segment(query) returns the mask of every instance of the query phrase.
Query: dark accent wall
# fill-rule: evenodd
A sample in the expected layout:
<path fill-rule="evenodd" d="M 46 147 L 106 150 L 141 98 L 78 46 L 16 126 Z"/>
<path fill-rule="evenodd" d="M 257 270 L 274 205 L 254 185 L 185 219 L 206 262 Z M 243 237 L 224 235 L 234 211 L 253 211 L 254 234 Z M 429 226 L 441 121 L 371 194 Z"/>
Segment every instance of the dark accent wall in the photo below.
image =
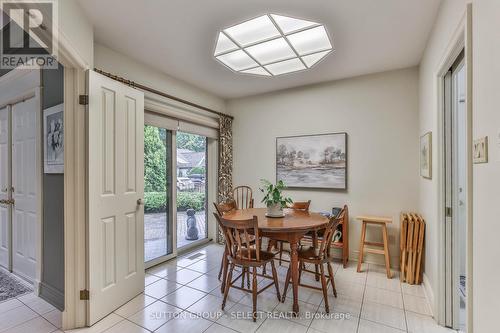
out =
<path fill-rule="evenodd" d="M 64 309 L 64 174 L 43 174 L 43 175 L 43 251 L 42 258 L 43 262 L 42 275 L 42 279 L 40 289 L 40 296 L 60 310 Z M 42 70 L 42 110 L 47 108 L 63 103 L 64 97 L 64 68 L 60 65 L 58 70 Z"/>

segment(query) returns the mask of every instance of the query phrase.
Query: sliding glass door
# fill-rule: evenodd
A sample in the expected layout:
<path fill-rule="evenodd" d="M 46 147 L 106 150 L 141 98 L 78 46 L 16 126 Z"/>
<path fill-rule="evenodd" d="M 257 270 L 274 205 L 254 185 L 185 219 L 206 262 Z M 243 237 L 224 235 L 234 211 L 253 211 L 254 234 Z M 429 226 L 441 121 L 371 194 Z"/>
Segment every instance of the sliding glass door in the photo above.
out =
<path fill-rule="evenodd" d="M 164 128 L 146 124 L 144 130 L 144 141 L 145 197 L 144 221 L 145 255 L 145 263 L 149 262 L 160 261 L 173 253 L 173 228 L 171 215 L 172 209 L 172 189 L 171 185 L 172 173 L 172 132 Z"/>
<path fill-rule="evenodd" d="M 176 134 L 176 174 L 177 182 L 176 186 L 177 200 L 177 214 L 176 218 L 177 222 L 177 248 L 183 248 L 207 238 L 207 159 L 207 137 L 178 131 Z"/>

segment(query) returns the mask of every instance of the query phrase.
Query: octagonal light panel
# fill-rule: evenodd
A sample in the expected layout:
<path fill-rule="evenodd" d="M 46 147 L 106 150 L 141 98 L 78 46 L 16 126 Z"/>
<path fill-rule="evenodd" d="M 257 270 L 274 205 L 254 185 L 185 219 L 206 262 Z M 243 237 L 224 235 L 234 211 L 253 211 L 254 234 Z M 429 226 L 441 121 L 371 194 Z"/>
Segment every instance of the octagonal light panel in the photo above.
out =
<path fill-rule="evenodd" d="M 214 55 L 217 60 L 234 71 L 239 73 L 263 76 L 274 76 L 309 69 L 327 56 L 333 49 L 332 43 L 324 26 L 315 22 L 274 14 L 267 14 L 227 28 L 219 33 L 215 49 Z"/>

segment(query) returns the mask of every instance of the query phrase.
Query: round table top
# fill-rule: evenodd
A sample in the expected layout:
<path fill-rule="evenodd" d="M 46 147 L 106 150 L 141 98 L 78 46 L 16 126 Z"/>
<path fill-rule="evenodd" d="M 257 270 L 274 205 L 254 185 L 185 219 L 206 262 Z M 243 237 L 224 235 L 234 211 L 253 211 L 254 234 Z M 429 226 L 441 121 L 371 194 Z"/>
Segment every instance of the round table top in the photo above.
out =
<path fill-rule="evenodd" d="M 266 217 L 267 208 L 250 208 L 248 209 L 234 210 L 224 214 L 224 219 L 231 220 L 241 220 L 250 219 L 254 216 L 257 216 L 259 229 L 264 231 L 273 232 L 288 232 L 310 230 L 323 228 L 328 224 L 329 220 L 328 218 L 318 213 L 288 209 L 284 209 L 284 217 L 278 218 Z"/>

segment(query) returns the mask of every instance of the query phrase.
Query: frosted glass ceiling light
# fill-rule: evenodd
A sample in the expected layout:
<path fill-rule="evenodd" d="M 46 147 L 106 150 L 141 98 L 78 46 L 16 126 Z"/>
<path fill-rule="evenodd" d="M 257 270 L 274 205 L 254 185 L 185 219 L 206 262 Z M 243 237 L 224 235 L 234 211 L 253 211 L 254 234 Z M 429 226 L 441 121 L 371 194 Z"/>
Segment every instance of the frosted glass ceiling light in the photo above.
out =
<path fill-rule="evenodd" d="M 263 76 L 274 76 L 298 71 L 310 68 L 326 57 L 334 49 L 324 26 L 316 22 L 272 14 L 267 14 L 227 28 L 219 33 L 214 53 L 215 58 L 235 72 Z"/>

